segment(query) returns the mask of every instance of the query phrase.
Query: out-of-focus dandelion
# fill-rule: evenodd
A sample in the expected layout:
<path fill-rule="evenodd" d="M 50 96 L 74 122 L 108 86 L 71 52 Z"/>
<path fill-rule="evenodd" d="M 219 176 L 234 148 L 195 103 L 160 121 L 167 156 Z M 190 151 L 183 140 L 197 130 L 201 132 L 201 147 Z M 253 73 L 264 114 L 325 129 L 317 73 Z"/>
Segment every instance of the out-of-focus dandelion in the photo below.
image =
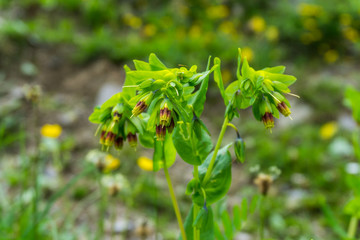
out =
<path fill-rule="evenodd" d="M 129 13 L 124 16 L 124 20 L 125 24 L 126 24 L 131 27 L 131 28 L 136 29 L 140 28 L 142 24 L 142 22 L 141 18 L 137 17 L 132 14 Z"/>
<path fill-rule="evenodd" d="M 104 173 L 108 173 L 117 169 L 118 167 L 119 169 L 120 164 L 120 160 L 117 158 L 116 158 L 110 154 L 107 154 L 105 157 L 105 166 L 103 170 Z"/>
<path fill-rule="evenodd" d="M 110 154 L 107 154 L 101 151 L 97 150 L 92 150 L 86 155 L 85 160 L 93 164 L 97 167 L 99 171 L 106 173 L 112 172 L 118 168 L 119 168 L 120 164 L 120 159 L 116 158 Z"/>
<path fill-rule="evenodd" d="M 228 17 L 230 12 L 227 6 L 223 5 L 219 5 L 215 6 L 211 6 L 206 9 L 206 13 L 208 17 L 208 18 L 213 19 L 220 19 Z"/>
<path fill-rule="evenodd" d="M 266 27 L 266 23 L 264 19 L 265 18 L 263 18 L 259 16 L 253 16 L 249 21 L 249 25 L 250 29 L 256 33 L 260 33 L 265 31 Z"/>
<path fill-rule="evenodd" d="M 189 31 L 189 37 L 195 39 L 197 39 L 201 37 L 202 31 L 200 26 L 198 25 L 192 25 Z"/>
<path fill-rule="evenodd" d="M 128 192 L 130 188 L 128 187 L 130 186 L 128 181 L 127 178 L 120 174 L 117 174 L 113 175 L 106 175 L 101 178 L 101 182 L 103 186 L 107 189 L 110 196 L 115 196 L 119 193 L 121 192 L 126 193 Z"/>
<path fill-rule="evenodd" d="M 60 125 L 56 124 L 46 124 L 42 126 L 41 131 L 41 135 L 48 138 L 57 138 L 61 135 L 62 131 L 62 127 Z"/>
<path fill-rule="evenodd" d="M 352 22 L 352 17 L 351 15 L 347 13 L 344 13 L 340 15 L 340 17 L 339 21 L 341 25 L 346 26 L 350 26 Z"/>
<path fill-rule="evenodd" d="M 313 4 L 301 3 L 298 7 L 298 11 L 301 16 L 305 16 L 309 17 L 312 16 L 316 17 L 320 16 L 323 12 L 323 8 L 320 6 Z"/>
<path fill-rule="evenodd" d="M 330 139 L 335 135 L 338 130 L 338 124 L 334 121 L 330 121 L 332 122 L 328 122 L 321 126 L 319 133 L 321 138 L 321 139 L 326 140 Z"/>
<path fill-rule="evenodd" d="M 144 26 L 143 33 L 146 37 L 151 37 L 155 35 L 157 31 L 157 27 L 153 24 L 148 24 Z"/>
<path fill-rule="evenodd" d="M 357 30 L 351 27 L 346 27 L 343 31 L 343 33 L 344 37 L 352 42 L 356 43 L 359 39 L 359 34 Z"/>
<path fill-rule="evenodd" d="M 27 100 L 34 103 L 38 102 L 38 101 L 42 94 L 42 90 L 40 85 L 31 85 L 27 84 L 23 86 L 23 92 L 26 99 Z"/>
<path fill-rule="evenodd" d="M 249 62 L 251 62 L 253 60 L 254 56 L 253 50 L 249 47 L 244 47 L 241 52 L 243 57 L 246 57 Z"/>
<path fill-rule="evenodd" d="M 143 170 L 148 171 L 153 171 L 153 161 L 150 159 L 146 157 L 142 156 L 143 157 L 139 157 L 137 161 L 138 166 Z"/>
<path fill-rule="evenodd" d="M 265 33 L 265 35 L 268 41 L 273 42 L 277 41 L 279 37 L 279 32 L 277 27 L 275 26 L 269 26 Z"/>
<path fill-rule="evenodd" d="M 236 34 L 236 29 L 234 23 L 230 21 L 224 21 L 224 22 L 220 24 L 219 29 L 222 32 L 228 35 L 230 35 L 235 36 Z"/>
<path fill-rule="evenodd" d="M 337 51 L 335 50 L 329 50 L 325 52 L 324 56 L 324 60 L 328 63 L 332 63 L 336 62 L 339 56 Z"/>
<path fill-rule="evenodd" d="M 228 69 L 226 69 L 222 71 L 222 79 L 225 84 L 231 81 L 232 74 L 231 73 Z"/>

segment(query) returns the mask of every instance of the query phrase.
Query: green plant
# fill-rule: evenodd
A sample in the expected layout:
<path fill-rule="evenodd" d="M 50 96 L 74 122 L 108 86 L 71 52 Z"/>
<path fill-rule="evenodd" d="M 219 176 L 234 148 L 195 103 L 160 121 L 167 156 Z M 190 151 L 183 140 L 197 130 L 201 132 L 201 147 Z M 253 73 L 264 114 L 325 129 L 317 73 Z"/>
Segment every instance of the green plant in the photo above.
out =
<path fill-rule="evenodd" d="M 99 124 L 100 142 L 106 150 L 113 146 L 120 151 L 126 139 L 132 147 L 137 147 L 137 136 L 143 146 L 154 149 L 153 161 L 154 171 L 164 170 L 176 216 L 178 221 L 182 239 L 214 239 L 214 220 L 211 206 L 225 196 L 229 189 L 231 182 L 231 155 L 229 150 L 232 145 L 235 149 L 235 154 L 239 161 L 243 162 L 245 145 L 236 127 L 229 122 L 235 117 L 239 117 L 238 110 L 252 107 L 254 118 L 263 122 L 266 128 L 271 130 L 274 126 L 274 117 L 279 117 L 280 113 L 286 117 L 290 115 L 290 105 L 284 94 L 290 94 L 289 86 L 296 81 L 295 77 L 283 74 L 285 67 L 280 66 L 255 70 L 249 66 L 246 57 L 242 57 L 240 48 L 238 54 L 237 79 L 224 88 L 221 71 L 221 62 L 219 58 L 215 58 L 211 67 L 211 60 L 209 56 L 206 71 L 198 73 L 197 66 L 174 68 L 167 68 L 154 54 L 150 54 L 149 62 L 134 60 L 135 71 L 125 65 L 126 77 L 122 92 L 118 93 L 113 96 L 101 106 L 95 108 L 89 119 L 93 123 Z M 222 127 L 214 149 L 209 131 L 200 118 L 203 111 L 211 72 L 219 89 L 225 105 L 225 112 Z M 187 163 L 193 166 L 193 178 L 187 185 L 186 194 L 191 195 L 193 204 L 184 224 L 183 223 L 173 189 L 168 169 L 175 162 L 176 152 Z M 229 125 L 237 131 L 237 138 L 231 143 L 221 148 L 222 140 Z"/>

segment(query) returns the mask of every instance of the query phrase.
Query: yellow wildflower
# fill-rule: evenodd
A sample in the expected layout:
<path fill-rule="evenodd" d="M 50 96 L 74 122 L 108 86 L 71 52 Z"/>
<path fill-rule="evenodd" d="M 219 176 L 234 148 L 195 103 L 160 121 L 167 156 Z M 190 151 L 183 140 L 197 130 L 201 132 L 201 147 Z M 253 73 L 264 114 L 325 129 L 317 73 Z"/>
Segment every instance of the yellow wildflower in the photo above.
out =
<path fill-rule="evenodd" d="M 190 28 L 189 32 L 189 36 L 194 39 L 200 38 L 202 33 L 201 27 L 198 25 L 194 25 Z"/>
<path fill-rule="evenodd" d="M 250 28 L 256 33 L 260 33 L 264 31 L 265 31 L 266 27 L 266 23 L 264 19 L 262 17 L 258 16 L 255 16 L 250 19 L 249 24 Z"/>
<path fill-rule="evenodd" d="M 137 29 L 141 27 L 142 23 L 142 22 L 141 18 L 135 16 L 129 13 L 124 16 L 124 22 L 129 26 L 132 28 Z"/>
<path fill-rule="evenodd" d="M 279 37 L 279 32 L 277 27 L 275 26 L 268 26 L 270 27 L 266 30 L 265 35 L 268 40 L 272 42 L 277 41 Z"/>
<path fill-rule="evenodd" d="M 57 138 L 61 135 L 62 131 L 62 127 L 60 125 L 56 124 L 46 124 L 42 126 L 41 131 L 41 135 L 45 137 L 52 138 Z"/>
<path fill-rule="evenodd" d="M 313 4 L 311 4 L 301 3 L 298 8 L 300 15 L 305 16 L 320 16 L 323 12 L 323 8 L 320 6 Z"/>
<path fill-rule="evenodd" d="M 339 56 L 337 51 L 333 50 L 329 50 L 325 52 L 324 56 L 324 60 L 328 63 L 333 63 L 337 60 Z"/>
<path fill-rule="evenodd" d="M 303 24 L 305 28 L 309 30 L 313 30 L 317 28 L 317 21 L 315 19 L 311 18 L 306 18 L 303 20 Z"/>
<path fill-rule="evenodd" d="M 139 167 L 143 170 L 148 171 L 153 171 L 153 161 L 150 159 L 146 157 L 142 156 L 143 157 L 138 158 L 137 163 Z"/>
<path fill-rule="evenodd" d="M 359 34 L 357 30 L 351 27 L 348 27 L 344 29 L 343 34 L 345 37 L 347 39 L 353 42 L 357 42 L 357 41 L 359 38 Z"/>
<path fill-rule="evenodd" d="M 340 20 L 339 20 L 341 25 L 346 26 L 350 26 L 352 22 L 352 17 L 351 15 L 347 13 L 344 13 L 340 15 Z"/>
<path fill-rule="evenodd" d="M 117 158 L 116 158 L 110 154 L 107 154 L 105 157 L 105 166 L 103 170 L 104 173 L 108 173 L 112 171 L 117 169 L 120 165 L 120 160 Z"/>
<path fill-rule="evenodd" d="M 219 19 L 226 18 L 229 14 L 230 13 L 228 7 L 224 5 L 218 5 L 216 6 L 211 6 L 206 9 L 206 13 L 208 17 L 208 18 L 213 19 Z"/>
<path fill-rule="evenodd" d="M 330 121 L 332 122 L 325 123 L 325 124 L 321 126 L 320 131 L 320 136 L 323 140 L 327 140 L 332 138 L 336 133 L 338 130 L 338 124 L 334 121 Z"/>
<path fill-rule="evenodd" d="M 143 32 L 145 36 L 150 37 L 154 36 L 156 34 L 157 30 L 156 26 L 153 24 L 148 24 L 144 26 Z"/>
<path fill-rule="evenodd" d="M 241 51 L 242 57 L 246 57 L 249 62 L 251 62 L 253 60 L 254 56 L 253 50 L 252 49 L 248 47 L 243 47 Z"/>
<path fill-rule="evenodd" d="M 224 21 L 224 22 L 220 24 L 219 29 L 222 32 L 229 35 L 235 35 L 236 33 L 236 29 L 233 22 L 229 21 Z"/>
<path fill-rule="evenodd" d="M 226 83 L 230 82 L 232 76 L 230 71 L 227 69 L 226 69 L 222 71 L 222 77 L 223 83 L 227 84 Z"/>

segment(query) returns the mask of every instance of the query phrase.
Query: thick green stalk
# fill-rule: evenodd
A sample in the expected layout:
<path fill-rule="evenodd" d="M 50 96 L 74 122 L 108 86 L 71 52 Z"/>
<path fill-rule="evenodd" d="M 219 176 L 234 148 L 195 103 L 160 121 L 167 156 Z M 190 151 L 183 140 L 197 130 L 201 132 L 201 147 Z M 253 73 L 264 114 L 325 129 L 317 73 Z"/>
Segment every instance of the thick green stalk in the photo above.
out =
<path fill-rule="evenodd" d="M 175 195 L 172 184 L 170 176 L 165 162 L 164 167 L 164 171 L 167 182 L 169 189 L 170 194 L 173 206 L 175 213 L 181 233 L 182 237 L 183 240 L 187 240 L 186 235 L 179 208 Z"/>
<path fill-rule="evenodd" d="M 358 219 L 356 216 L 352 216 L 352 219 L 351 217 L 348 229 L 348 235 L 347 235 L 349 239 L 355 239 L 356 231 L 357 231 Z"/>
<path fill-rule="evenodd" d="M 227 128 L 229 120 L 227 116 L 226 116 L 223 123 L 220 134 L 219 135 L 216 146 L 215 147 L 211 160 L 205 176 L 203 180 L 202 185 L 205 186 L 206 184 L 210 179 L 213 168 L 217 155 L 218 152 L 221 146 L 221 144 Z"/>

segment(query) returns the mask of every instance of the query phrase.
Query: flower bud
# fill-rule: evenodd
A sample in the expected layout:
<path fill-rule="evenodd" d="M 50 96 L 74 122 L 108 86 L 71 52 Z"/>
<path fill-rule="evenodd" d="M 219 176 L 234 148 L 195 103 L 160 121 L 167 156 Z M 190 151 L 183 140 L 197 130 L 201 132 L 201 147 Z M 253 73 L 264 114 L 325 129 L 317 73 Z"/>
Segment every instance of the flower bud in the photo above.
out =
<path fill-rule="evenodd" d="M 130 146 L 134 148 L 137 146 L 137 137 L 136 133 L 134 134 L 130 132 L 129 132 L 127 136 L 127 141 L 128 141 Z"/>
<path fill-rule="evenodd" d="M 124 110 L 123 104 L 118 104 L 114 106 L 112 110 L 112 116 L 114 121 L 118 121 L 122 116 L 122 114 Z"/>
<path fill-rule="evenodd" d="M 274 127 L 274 120 L 273 116 L 271 112 L 265 112 L 265 113 L 262 118 L 262 120 L 266 129 L 270 129 Z"/>
<path fill-rule="evenodd" d="M 235 155 L 236 155 L 237 160 L 241 162 L 242 164 L 245 160 L 245 143 L 242 138 L 237 138 L 234 144 Z"/>
<path fill-rule="evenodd" d="M 160 110 L 160 124 L 164 126 L 169 126 L 171 119 L 171 109 L 169 109 L 169 105 L 167 104 L 167 100 L 164 100 L 164 104 L 161 105 L 163 105 Z"/>
<path fill-rule="evenodd" d="M 289 108 L 286 104 L 285 102 L 281 102 L 277 104 L 277 108 L 281 114 L 282 114 L 286 117 L 290 115 L 291 114 L 291 110 Z"/>
<path fill-rule="evenodd" d="M 174 118 L 171 118 L 171 120 L 169 126 L 167 127 L 168 133 L 172 134 L 170 133 L 172 133 L 174 128 L 175 128 L 175 125 Z"/>
<path fill-rule="evenodd" d="M 113 120 L 109 125 L 106 132 L 104 145 L 108 146 L 112 146 L 114 142 L 116 137 L 118 134 L 118 121 Z"/>
<path fill-rule="evenodd" d="M 116 136 L 114 143 L 114 146 L 116 150 L 121 150 L 123 146 L 123 141 L 124 141 L 122 137 L 120 136 Z"/>
<path fill-rule="evenodd" d="M 156 128 L 156 137 L 158 141 L 164 141 L 165 139 L 166 131 L 166 127 L 162 125 L 157 125 Z"/>
<path fill-rule="evenodd" d="M 144 112 L 151 102 L 153 97 L 153 92 L 151 92 L 146 95 L 138 102 L 134 108 L 133 107 L 132 114 L 133 116 L 137 116 L 143 112 Z"/>

